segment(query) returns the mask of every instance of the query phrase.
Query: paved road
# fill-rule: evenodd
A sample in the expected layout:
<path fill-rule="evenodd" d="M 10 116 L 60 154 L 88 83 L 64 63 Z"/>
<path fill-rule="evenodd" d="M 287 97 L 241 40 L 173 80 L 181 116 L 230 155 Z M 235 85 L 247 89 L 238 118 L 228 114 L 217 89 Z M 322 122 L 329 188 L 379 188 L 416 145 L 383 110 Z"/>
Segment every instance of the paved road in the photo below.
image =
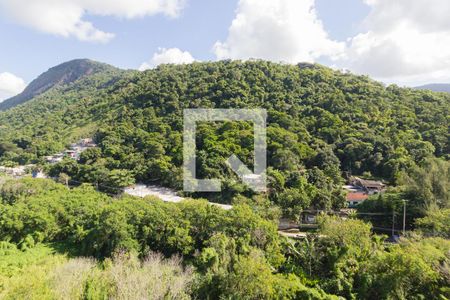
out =
<path fill-rule="evenodd" d="M 177 203 L 186 199 L 186 198 L 178 196 L 175 190 L 159 186 L 153 185 L 138 184 L 125 189 L 124 192 L 130 195 L 139 197 L 154 196 L 166 202 L 173 202 Z M 233 207 L 230 205 L 221 204 L 209 202 L 211 205 L 215 205 L 227 210 L 231 209 Z"/>

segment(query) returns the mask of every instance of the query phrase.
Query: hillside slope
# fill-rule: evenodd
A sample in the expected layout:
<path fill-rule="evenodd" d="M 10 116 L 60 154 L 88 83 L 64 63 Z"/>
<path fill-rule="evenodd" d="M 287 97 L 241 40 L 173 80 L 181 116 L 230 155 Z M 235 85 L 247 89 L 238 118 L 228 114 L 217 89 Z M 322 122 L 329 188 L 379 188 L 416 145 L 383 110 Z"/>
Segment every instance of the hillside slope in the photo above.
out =
<path fill-rule="evenodd" d="M 30 83 L 23 92 L 0 103 L 0 110 L 5 110 L 24 103 L 44 93 L 50 89 L 59 86 L 67 85 L 87 76 L 98 73 L 117 69 L 109 65 L 86 59 L 76 59 L 51 68 Z"/>
<path fill-rule="evenodd" d="M 450 111 L 450 95 L 383 85 L 367 77 L 341 73 L 319 65 L 284 65 L 262 61 L 223 61 L 185 65 L 165 65 L 143 72 L 128 71 L 110 75 L 102 73 L 86 77 L 69 86 L 54 89 L 19 107 L 14 108 L 0 114 L 0 163 L 14 163 L 39 162 L 41 157 L 63 149 L 66 144 L 86 135 L 94 135 L 100 149 L 86 154 L 78 165 L 68 161 L 51 168 L 52 174 L 67 173 L 75 180 L 107 186 L 129 183 L 129 176 L 140 182 L 155 182 L 180 189 L 182 181 L 182 117 L 184 108 L 265 108 L 268 112 L 268 154 L 270 198 L 295 214 L 295 207 L 308 207 L 329 208 L 342 206 L 343 200 L 341 185 L 345 176 L 350 174 L 381 178 L 394 184 L 401 171 L 411 167 L 428 157 L 436 156 L 445 158 L 449 157 L 448 118 Z M 236 195 L 252 195 L 250 191 L 237 180 L 223 161 L 234 153 L 247 165 L 252 166 L 252 124 L 238 123 L 199 124 L 197 131 L 197 174 L 202 178 L 220 178 L 224 180 L 222 194 L 207 195 L 228 203 Z"/>

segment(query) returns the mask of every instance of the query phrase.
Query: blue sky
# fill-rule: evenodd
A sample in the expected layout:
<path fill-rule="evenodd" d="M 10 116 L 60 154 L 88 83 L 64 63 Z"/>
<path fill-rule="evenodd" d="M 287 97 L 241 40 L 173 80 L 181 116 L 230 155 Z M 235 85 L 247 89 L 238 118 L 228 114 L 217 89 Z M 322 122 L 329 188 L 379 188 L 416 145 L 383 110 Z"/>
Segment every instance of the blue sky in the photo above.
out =
<path fill-rule="evenodd" d="M 67 38 L 39 32 L 4 19 L 0 19 L 0 36 L 3 42 L 2 52 L 0 56 L 0 72 L 6 71 L 16 74 L 29 81 L 50 67 L 62 62 L 76 58 L 89 58 L 112 64 L 122 68 L 138 68 L 142 63 L 150 58 L 161 47 L 170 48 L 175 47 L 187 50 L 195 57 L 201 60 L 214 60 L 214 55 L 211 50 L 212 46 L 218 39 L 226 37 L 228 27 L 233 19 L 237 1 L 222 1 L 194 0 L 187 3 L 186 7 L 178 18 L 171 18 L 161 15 L 157 15 L 129 20 L 122 20 L 112 16 L 108 17 L 90 16 L 85 18 L 103 30 L 116 33 L 116 37 L 106 44 L 80 41 L 72 36 Z"/>
<path fill-rule="evenodd" d="M 259 58 L 294 63 L 301 61 L 314 61 L 339 69 L 344 68 L 360 74 L 366 74 L 388 83 L 394 82 L 403 85 L 413 85 L 427 82 L 446 81 L 450 67 L 450 54 L 441 54 L 450 48 L 450 23 L 446 21 L 450 8 L 448 1 L 442 0 L 338 0 L 157 0 L 66 0 L 58 2 L 54 0 L 33 0 L 33 6 L 26 0 L 0 0 L 0 36 L 1 40 L 0 65 L 0 100 L 17 92 L 38 75 L 54 65 L 76 58 L 90 58 L 124 68 L 149 68 L 161 63 L 187 63 L 193 60 L 207 61 L 226 58 L 237 59 Z M 428 9 L 435 2 L 441 9 Z M 425 45 L 438 41 L 438 45 Z M 439 46 L 442 51 L 436 51 L 435 46 Z M 404 14 L 408 9 L 414 12 Z"/>

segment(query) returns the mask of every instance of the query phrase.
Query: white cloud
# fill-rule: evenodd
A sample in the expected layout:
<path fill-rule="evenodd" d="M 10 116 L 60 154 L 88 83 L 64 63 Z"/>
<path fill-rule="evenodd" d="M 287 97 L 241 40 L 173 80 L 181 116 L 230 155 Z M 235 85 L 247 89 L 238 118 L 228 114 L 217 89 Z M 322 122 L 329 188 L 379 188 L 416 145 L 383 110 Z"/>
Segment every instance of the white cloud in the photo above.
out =
<path fill-rule="evenodd" d="M 321 58 L 332 59 L 337 67 L 347 68 L 358 73 L 363 73 L 387 82 L 414 85 L 432 81 L 450 82 L 450 0 L 363 0 L 371 9 L 362 26 L 362 32 L 345 42 L 332 40 L 317 15 L 314 0 L 239 0 L 235 17 L 229 29 L 227 39 L 216 42 L 213 49 L 218 59 L 243 59 L 256 58 L 293 63 L 304 61 L 312 62 Z"/>
<path fill-rule="evenodd" d="M 170 49 L 162 48 L 158 48 L 158 52 L 154 53 L 152 59 L 148 62 L 144 62 L 139 68 L 141 71 L 155 67 L 161 64 L 182 64 L 191 63 L 195 61 L 191 54 L 187 51 L 183 51 L 177 48 L 168 48 Z"/>
<path fill-rule="evenodd" d="M 23 79 L 22 79 L 18 77 L 13 74 L 6 72 L 2 72 L 4 73 L 0 73 L 0 102 L 8 98 L 18 94 L 22 92 L 24 89 L 26 85 Z"/>
<path fill-rule="evenodd" d="M 450 81 L 450 17 L 450 2 L 446 0 L 364 0 L 371 7 L 371 11 L 363 23 L 367 31 L 357 35 L 350 40 L 347 51 L 347 58 L 341 62 L 347 67 L 357 72 L 368 74 L 382 80 L 406 84 L 415 84 L 432 81 Z"/>
<path fill-rule="evenodd" d="M 185 0 L 72 0 L 0 0 L 0 10 L 3 15 L 13 21 L 37 30 L 43 32 L 65 37 L 73 36 L 82 41 L 89 41 L 105 43 L 113 38 L 114 34 L 97 29 L 91 22 L 82 19 L 86 14 L 106 16 L 111 16 L 128 19 L 147 16 L 157 14 L 164 14 L 170 17 L 177 17 L 184 5 Z"/>
<path fill-rule="evenodd" d="M 311 62 L 322 56 L 328 56 L 334 58 L 340 55 L 345 45 L 330 39 L 317 16 L 314 6 L 314 0 L 240 0 L 235 17 L 229 29 L 228 36 L 225 42 L 217 42 L 214 47 L 214 51 L 218 59 L 230 58 L 235 59 L 243 59 L 256 58 L 293 63 L 304 61 Z"/>

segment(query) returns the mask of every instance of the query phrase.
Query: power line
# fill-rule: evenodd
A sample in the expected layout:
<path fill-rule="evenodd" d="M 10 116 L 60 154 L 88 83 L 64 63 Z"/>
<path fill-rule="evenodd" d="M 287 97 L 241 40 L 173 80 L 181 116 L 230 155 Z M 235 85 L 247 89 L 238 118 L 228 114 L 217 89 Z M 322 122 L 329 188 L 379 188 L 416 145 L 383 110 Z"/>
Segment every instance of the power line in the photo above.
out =
<path fill-rule="evenodd" d="M 342 211 L 326 210 L 304 210 L 301 212 L 314 213 L 330 213 L 339 214 L 346 213 Z M 386 215 L 390 215 L 390 213 L 376 212 L 372 213 L 364 212 L 353 212 L 348 214 L 365 215 L 381 215 L 379 216 Z"/>

